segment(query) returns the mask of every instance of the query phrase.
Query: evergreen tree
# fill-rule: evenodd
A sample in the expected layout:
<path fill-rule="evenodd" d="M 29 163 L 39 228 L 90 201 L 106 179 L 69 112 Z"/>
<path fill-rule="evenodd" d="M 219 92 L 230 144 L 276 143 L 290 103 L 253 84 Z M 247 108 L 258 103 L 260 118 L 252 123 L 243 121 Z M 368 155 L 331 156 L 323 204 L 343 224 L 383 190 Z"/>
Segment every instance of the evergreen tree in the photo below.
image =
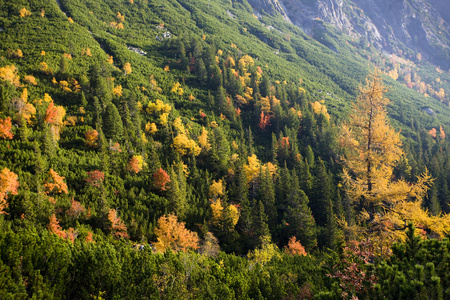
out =
<path fill-rule="evenodd" d="M 88 104 L 88 103 L 85 96 L 84 91 L 82 91 L 81 94 L 80 102 L 80 106 L 86 108 Z"/>
<path fill-rule="evenodd" d="M 295 236 L 308 251 L 317 245 L 316 230 L 315 222 L 310 209 L 308 206 L 309 200 L 305 193 L 301 190 L 298 178 L 295 170 L 292 171 L 292 177 L 286 166 L 280 171 L 277 187 L 277 206 L 282 218 L 279 225 L 281 229 L 278 238 L 278 243 L 282 245 L 286 245 L 291 237 Z"/>
<path fill-rule="evenodd" d="M 313 180 L 312 176 L 310 172 L 310 168 L 306 159 L 304 160 L 300 160 L 299 165 L 300 163 L 300 168 L 298 172 L 300 181 L 301 183 L 301 189 L 307 193 L 308 194 L 310 194 L 312 188 Z"/>
<path fill-rule="evenodd" d="M 120 142 L 123 138 L 123 133 L 124 133 L 122 121 L 120 115 L 116 106 L 111 102 L 106 108 L 103 117 L 103 130 L 106 138 L 111 140 L 114 142 Z"/>
<path fill-rule="evenodd" d="M 230 157 L 230 148 L 229 143 L 221 127 L 216 127 L 213 131 L 211 146 L 211 152 L 213 167 L 219 171 L 224 173 L 227 170 Z"/>
<path fill-rule="evenodd" d="M 272 132 L 272 141 L 271 148 L 272 152 L 271 159 L 273 164 L 277 165 L 277 153 L 278 141 L 276 137 L 275 133 Z"/>
<path fill-rule="evenodd" d="M 295 171 L 293 169 L 292 181 L 287 200 L 286 219 L 292 231 L 292 236 L 296 236 L 300 240 L 302 244 L 308 251 L 317 245 L 316 230 L 316 224 L 310 209 L 308 205 L 309 201 L 307 196 L 300 188 L 299 181 Z"/>
<path fill-rule="evenodd" d="M 251 128 L 249 125 L 248 130 L 248 156 L 250 156 L 254 154 L 254 140 Z"/>
<path fill-rule="evenodd" d="M 305 159 L 308 164 L 310 168 L 314 168 L 315 164 L 315 158 L 314 153 L 310 145 L 308 145 L 305 150 Z"/>
<path fill-rule="evenodd" d="M 441 211 L 440 206 L 439 204 L 438 193 L 436 186 L 436 184 L 433 184 L 429 192 L 429 196 L 428 196 L 426 205 L 432 215 L 436 216 L 437 214 L 438 216 Z"/>
<path fill-rule="evenodd" d="M 268 218 L 265 212 L 264 205 L 261 201 L 257 201 L 253 207 L 253 212 L 252 229 L 252 233 L 251 243 L 253 248 L 261 247 L 261 238 L 268 236 L 270 237 L 270 233 L 268 225 Z"/>
<path fill-rule="evenodd" d="M 42 137 L 42 142 L 43 150 L 44 154 L 48 156 L 51 159 L 56 155 L 57 143 L 53 136 L 53 133 L 51 132 L 51 128 L 48 124 L 44 127 L 44 131 Z"/>
<path fill-rule="evenodd" d="M 202 58 L 200 58 L 196 60 L 196 73 L 197 77 L 201 84 L 206 84 L 207 82 L 207 71 L 204 63 Z"/>
<path fill-rule="evenodd" d="M 328 199 L 325 206 L 326 222 L 325 226 L 322 229 L 320 240 L 323 247 L 326 247 L 334 250 L 338 250 L 342 243 L 340 236 L 341 236 L 337 222 L 336 216 L 334 212 L 333 205 L 331 199 Z"/>
<path fill-rule="evenodd" d="M 172 212 L 181 219 L 184 219 L 187 209 L 187 204 L 185 196 L 185 189 L 183 192 L 184 184 L 182 183 L 180 188 L 179 173 L 175 172 L 174 168 L 171 166 L 169 170 L 169 175 L 171 180 L 169 184 L 169 188 L 167 193 L 167 197 L 169 201 L 169 207 Z"/>
<path fill-rule="evenodd" d="M 261 94 L 262 97 L 266 97 L 270 95 L 270 81 L 267 75 L 264 74 L 262 77 L 262 79 L 259 87 Z"/>
<path fill-rule="evenodd" d="M 327 216 L 328 212 L 324 208 L 328 207 L 328 202 L 332 200 L 332 183 L 330 177 L 329 177 L 324 164 L 322 160 L 319 159 L 314 169 L 314 179 L 312 188 L 312 192 L 310 196 L 310 203 L 312 211 L 316 221 L 319 226 L 325 226 L 327 223 Z"/>
<path fill-rule="evenodd" d="M 36 176 L 40 178 L 44 173 L 45 168 L 46 170 L 46 162 L 44 158 L 42 157 L 40 148 L 39 147 L 39 143 L 35 140 L 33 144 L 34 150 L 35 162 L 34 164 L 35 168 L 35 172 Z"/>
<path fill-rule="evenodd" d="M 209 67 L 210 71 L 210 73 L 208 77 L 209 81 L 209 87 L 212 89 L 217 89 L 221 86 L 223 86 L 223 81 L 221 71 L 219 67 L 215 62 L 214 64 Z"/>
<path fill-rule="evenodd" d="M 275 228 L 277 219 L 277 212 L 275 206 L 275 194 L 272 177 L 267 167 L 264 172 L 262 168 L 260 170 L 260 177 L 259 175 L 260 185 L 258 191 L 258 198 L 263 204 L 268 216 L 268 224 L 270 229 L 272 230 Z"/>

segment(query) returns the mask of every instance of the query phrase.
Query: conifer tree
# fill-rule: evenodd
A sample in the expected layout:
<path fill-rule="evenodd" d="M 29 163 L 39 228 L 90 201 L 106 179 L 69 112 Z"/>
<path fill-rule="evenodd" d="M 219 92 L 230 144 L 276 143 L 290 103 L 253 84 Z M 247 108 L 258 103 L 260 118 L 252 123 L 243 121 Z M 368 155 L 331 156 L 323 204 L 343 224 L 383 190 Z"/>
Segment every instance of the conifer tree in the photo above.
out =
<path fill-rule="evenodd" d="M 42 139 L 43 151 L 50 159 L 54 157 L 56 155 L 57 143 L 53 136 L 52 132 L 51 131 L 51 127 L 47 124 L 44 128 Z"/>
<path fill-rule="evenodd" d="M 332 183 L 329 177 L 324 164 L 320 157 L 314 169 L 314 178 L 312 187 L 312 191 L 310 197 L 311 202 L 310 203 L 311 208 L 316 221 L 319 226 L 325 226 L 327 222 L 327 212 L 324 208 L 328 206 L 328 202 L 331 201 L 332 195 Z"/>
<path fill-rule="evenodd" d="M 168 184 L 169 188 L 167 194 L 169 202 L 169 206 L 172 212 L 174 212 L 179 218 L 183 219 L 187 210 L 187 206 L 186 199 L 183 195 L 184 194 L 180 187 L 178 174 L 175 171 L 173 167 L 169 168 L 169 175 L 171 179 L 170 183 Z"/>
<path fill-rule="evenodd" d="M 270 95 L 270 81 L 267 75 L 264 74 L 262 77 L 262 79 L 259 87 L 260 91 L 262 97 L 266 97 Z"/>
<path fill-rule="evenodd" d="M 268 236 L 270 237 L 270 233 L 268 225 L 268 218 L 264 208 L 264 204 L 260 201 L 256 201 L 253 207 L 252 233 L 252 238 L 251 240 L 253 248 L 257 247 L 261 247 L 261 238 Z"/>
<path fill-rule="evenodd" d="M 305 193 L 309 194 L 312 188 L 313 180 L 308 162 L 307 163 L 306 159 L 300 161 L 300 167 L 298 171 L 299 176 L 298 176 L 301 183 L 301 189 L 306 192 Z"/>
<path fill-rule="evenodd" d="M 260 171 L 260 177 L 259 175 L 260 185 L 258 191 L 258 198 L 263 204 L 268 217 L 268 224 L 271 229 L 275 229 L 277 218 L 277 213 L 275 205 L 275 194 L 272 176 L 269 172 L 268 168 L 262 168 L 261 166 Z"/>
<path fill-rule="evenodd" d="M 103 118 L 103 127 L 106 139 L 110 139 L 114 142 L 119 142 L 122 140 L 124 131 L 123 128 L 123 124 L 118 110 L 116 106 L 111 102 L 106 108 Z"/>
<path fill-rule="evenodd" d="M 310 145 L 308 145 L 305 150 L 305 159 L 308 164 L 309 167 L 312 168 L 314 167 L 315 163 L 315 158 L 314 153 Z"/>
<path fill-rule="evenodd" d="M 359 219 L 368 227 L 370 233 L 387 234 L 390 239 L 401 238 L 404 225 L 406 220 L 411 220 L 419 222 L 431 232 L 440 235 L 449 225 L 446 217 L 432 217 L 420 207 L 432 180 L 427 171 L 417 178 L 417 182 L 413 184 L 401 179 L 393 179 L 393 169 L 403 155 L 402 145 L 399 133 L 391 128 L 387 119 L 386 106 L 390 101 L 383 96 L 387 89 L 383 85 L 380 72 L 375 70 L 375 73 L 368 76 L 366 86 L 360 88 L 360 94 L 350 117 L 350 121 L 342 126 L 340 142 L 345 154 L 344 162 L 346 166 L 343 176 L 347 194 L 362 209 Z"/>
<path fill-rule="evenodd" d="M 217 126 L 213 131 L 213 140 L 211 144 L 213 152 L 216 153 L 215 161 L 214 162 L 215 166 L 219 171 L 224 172 L 227 170 L 230 157 L 230 148 L 229 143 L 222 128 Z"/>
<path fill-rule="evenodd" d="M 317 245 L 317 232 L 315 221 L 311 212 L 311 210 L 308 206 L 309 201 L 307 196 L 300 188 L 299 181 L 295 171 L 292 172 L 292 178 L 289 182 L 289 188 L 286 201 L 286 209 L 284 219 L 288 223 L 286 237 L 296 236 L 305 248 L 309 251 Z"/>
<path fill-rule="evenodd" d="M 81 107 L 86 108 L 86 107 L 88 104 L 88 103 L 85 96 L 84 91 L 81 92 L 80 105 Z"/>
<path fill-rule="evenodd" d="M 45 169 L 45 165 L 46 163 L 44 159 L 41 154 L 41 151 L 39 147 L 39 143 L 35 140 L 33 144 L 34 149 L 35 161 L 35 165 L 34 163 L 35 169 L 35 173 L 37 177 L 41 177 L 43 174 Z"/>
<path fill-rule="evenodd" d="M 338 250 L 341 242 L 340 237 L 340 231 L 338 225 L 336 216 L 334 212 L 333 204 L 330 198 L 326 204 L 325 208 L 326 218 L 326 224 L 322 232 L 322 238 L 323 246 L 327 247 L 334 250 Z"/>
<path fill-rule="evenodd" d="M 198 79 L 202 84 L 206 84 L 207 80 L 207 71 L 205 65 L 205 64 L 202 58 L 200 58 L 196 60 L 196 74 Z"/>

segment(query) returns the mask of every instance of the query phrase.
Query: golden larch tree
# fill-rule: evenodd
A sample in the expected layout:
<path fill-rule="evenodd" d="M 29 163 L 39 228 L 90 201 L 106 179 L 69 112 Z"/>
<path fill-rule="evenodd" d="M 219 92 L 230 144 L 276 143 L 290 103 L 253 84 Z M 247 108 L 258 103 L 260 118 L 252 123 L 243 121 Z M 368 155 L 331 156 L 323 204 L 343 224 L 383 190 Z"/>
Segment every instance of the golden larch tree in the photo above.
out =
<path fill-rule="evenodd" d="M 85 144 L 90 147 L 96 147 L 98 144 L 98 131 L 94 129 L 91 129 L 87 131 L 85 135 Z"/>
<path fill-rule="evenodd" d="M 432 181 L 427 172 L 418 177 L 416 183 L 411 183 L 401 179 L 395 179 L 393 175 L 394 168 L 404 155 L 400 135 L 388 123 L 386 108 L 389 100 L 383 96 L 387 89 L 383 84 L 380 72 L 377 70 L 367 77 L 365 86 L 360 88 L 360 93 L 351 113 L 348 122 L 342 125 L 341 130 L 340 143 L 344 153 L 343 162 L 345 166 L 343 174 L 343 182 L 347 194 L 354 203 L 359 205 L 360 213 L 359 218 L 362 232 L 377 235 L 378 239 L 387 242 L 384 246 L 380 244 L 380 249 L 388 245 L 392 239 L 403 239 L 405 224 L 411 221 L 424 227 L 430 232 L 442 235 L 448 230 L 450 225 L 447 216 L 439 217 L 433 217 L 421 208 L 421 203 L 427 192 Z M 440 226 L 434 226 L 434 222 L 439 222 Z M 378 238 L 383 235 L 383 239 Z"/>
<path fill-rule="evenodd" d="M 125 76 L 131 73 L 132 71 L 131 64 L 128 62 L 124 64 L 123 69 L 123 70 L 125 74 Z"/>
<path fill-rule="evenodd" d="M 31 16 L 31 12 L 26 9 L 24 6 L 19 12 L 19 16 L 20 18 L 27 17 Z"/>
<path fill-rule="evenodd" d="M 0 79 L 2 79 L 2 81 L 8 82 L 16 87 L 20 87 L 20 77 L 18 74 L 17 68 L 13 65 L 7 65 L 7 66 L 0 68 Z"/>
<path fill-rule="evenodd" d="M 4 211 L 8 206 L 8 204 L 6 200 L 8 198 L 8 194 L 18 195 L 18 191 L 19 183 L 18 179 L 18 175 L 6 168 L 4 168 L 0 173 L 0 214 L 8 214 Z"/>
<path fill-rule="evenodd" d="M 110 224 L 110 229 L 114 235 L 115 236 L 119 238 L 128 238 L 127 229 L 127 228 L 123 221 L 118 216 L 117 211 L 114 209 L 110 209 L 108 215 L 108 220 L 110 221 L 111 225 Z"/>
<path fill-rule="evenodd" d="M 54 193 L 52 194 L 59 194 L 63 193 L 68 194 L 68 187 L 66 183 L 64 181 L 65 177 L 60 176 L 57 172 L 52 169 L 50 169 L 48 176 L 49 174 L 49 176 L 44 184 L 44 193 L 47 195 Z"/>
<path fill-rule="evenodd" d="M 167 216 L 162 216 L 158 221 L 158 227 L 154 230 L 157 236 L 158 236 L 158 240 L 155 246 L 157 250 L 163 252 L 168 249 L 171 249 L 175 251 L 185 251 L 189 249 L 194 249 L 194 250 L 199 248 L 199 238 L 196 232 L 193 232 L 185 228 L 185 222 L 178 222 L 177 216 L 171 214 Z"/>
<path fill-rule="evenodd" d="M 12 118 L 8 117 L 4 119 L 0 119 L 0 138 L 7 139 L 12 139 L 14 135 L 13 134 L 11 130 L 12 130 L 12 124 L 11 119 Z"/>
<path fill-rule="evenodd" d="M 400 134 L 390 127 L 387 119 L 386 106 L 389 100 L 383 96 L 387 89 L 383 86 L 380 74 L 377 70 L 373 75 L 368 75 L 366 87 L 360 87 L 360 94 L 357 101 L 353 106 L 349 122 L 342 124 L 340 142 L 346 152 L 343 160 L 347 168 L 344 172 L 344 178 L 346 182 L 353 183 L 348 187 L 347 191 L 354 201 L 362 201 L 364 206 L 369 212 L 374 213 L 374 208 L 380 204 L 384 197 L 393 171 L 393 167 L 403 154 L 401 143 Z"/>

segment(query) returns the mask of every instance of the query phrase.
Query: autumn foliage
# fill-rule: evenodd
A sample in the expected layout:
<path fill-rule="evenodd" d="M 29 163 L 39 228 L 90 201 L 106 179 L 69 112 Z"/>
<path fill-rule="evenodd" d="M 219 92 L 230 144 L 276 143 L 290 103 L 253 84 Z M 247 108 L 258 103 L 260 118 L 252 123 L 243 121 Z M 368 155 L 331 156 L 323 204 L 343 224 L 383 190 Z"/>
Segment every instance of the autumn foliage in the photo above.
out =
<path fill-rule="evenodd" d="M 426 169 L 417 179 L 415 183 L 408 182 L 402 178 L 396 179 L 393 173 L 395 167 L 400 161 L 404 154 L 399 133 L 390 127 L 387 118 L 386 105 L 390 101 L 382 96 L 387 89 L 383 86 L 381 76 L 378 72 L 368 77 L 366 86 L 361 88 L 359 98 L 350 117 L 350 123 L 342 126 L 340 143 L 345 152 L 344 162 L 346 166 L 343 173 L 343 181 L 347 194 L 354 202 L 362 207 L 358 220 L 365 225 L 369 225 L 370 229 L 364 235 L 373 237 L 373 240 L 382 243 L 376 246 L 380 254 L 386 253 L 392 240 L 402 240 L 404 236 L 405 221 L 412 221 L 426 226 L 428 230 L 442 236 L 449 226 L 448 217 L 431 216 L 421 208 L 422 202 L 432 182 L 431 177 Z"/>
<path fill-rule="evenodd" d="M 162 216 L 158 221 L 158 226 L 155 230 L 156 235 L 158 236 L 158 240 L 155 246 L 158 251 L 163 252 L 169 249 L 176 251 L 185 251 L 189 249 L 193 249 L 195 250 L 199 248 L 199 238 L 197 233 L 190 231 L 185 228 L 185 222 L 178 222 L 177 216 L 171 214 L 167 216 Z"/>
<path fill-rule="evenodd" d="M 12 118 L 8 117 L 4 119 L 0 119 L 0 138 L 7 139 L 12 139 L 14 135 L 13 134 L 11 131 L 12 129 L 12 124 L 11 119 Z"/>
<path fill-rule="evenodd" d="M 80 202 L 76 201 L 72 198 L 71 205 L 71 206 L 68 212 L 67 213 L 70 217 L 75 218 L 77 218 L 81 216 L 86 210 Z"/>
<path fill-rule="evenodd" d="M 437 132 L 436 128 L 433 128 L 427 132 L 434 138 L 438 137 L 437 136 Z"/>
<path fill-rule="evenodd" d="M 63 121 L 62 121 L 65 115 L 65 109 L 61 106 L 59 106 L 55 105 L 53 101 L 49 103 L 46 113 L 44 117 L 44 122 L 48 124 L 51 124 L 55 126 L 61 126 L 63 125 Z"/>
<path fill-rule="evenodd" d="M 49 231 L 63 239 L 69 240 L 72 244 L 73 244 L 75 240 L 78 235 L 78 233 L 74 228 L 70 228 L 66 230 L 63 230 L 61 226 L 59 225 L 59 221 L 56 217 L 54 213 L 49 219 L 49 223 L 47 227 Z"/>
<path fill-rule="evenodd" d="M 0 176 L 0 214 L 5 214 L 7 213 L 3 210 L 8 207 L 8 203 L 6 201 L 7 197 L 8 199 L 8 194 L 17 195 L 18 193 L 19 182 L 18 179 L 18 175 L 6 168 L 5 168 L 1 171 Z"/>
<path fill-rule="evenodd" d="M 50 221 L 47 228 L 49 228 L 47 229 L 61 238 L 65 238 L 66 236 L 65 232 L 63 231 L 61 226 L 59 225 L 59 221 L 56 217 L 54 213 L 50 218 L 49 221 Z"/>
<path fill-rule="evenodd" d="M 17 68 L 13 65 L 8 65 L 4 67 L 1 67 L 0 70 L 0 79 L 13 85 L 16 87 L 20 87 L 20 77 L 17 73 Z"/>
<path fill-rule="evenodd" d="M 153 174 L 154 182 L 155 186 L 162 191 L 164 191 L 168 188 L 165 186 L 171 181 L 169 176 L 166 171 L 165 171 L 161 168 L 160 168 Z"/>
<path fill-rule="evenodd" d="M 295 236 L 294 236 L 290 238 L 287 246 L 285 246 L 285 252 L 291 255 L 299 255 L 306 256 L 307 254 L 304 248 L 299 241 L 297 241 Z"/>
<path fill-rule="evenodd" d="M 102 172 L 98 170 L 94 170 L 87 173 L 88 174 L 88 178 L 86 180 L 87 183 L 92 186 L 95 187 L 99 188 L 102 183 L 103 183 L 105 176 L 106 175 Z"/>
<path fill-rule="evenodd" d="M 128 62 L 124 64 L 123 69 L 123 70 L 125 74 L 125 76 L 131 73 L 132 71 L 131 64 Z"/>
<path fill-rule="evenodd" d="M 65 177 L 60 176 L 59 174 L 52 169 L 50 169 L 48 178 L 44 184 L 44 193 L 48 195 L 52 193 L 55 194 L 59 194 L 63 193 L 68 194 L 68 189 L 67 185 L 64 181 Z"/>
<path fill-rule="evenodd" d="M 370 264 L 374 257 L 374 254 L 371 250 L 372 246 L 368 240 L 360 243 L 352 240 L 347 247 L 345 247 L 340 262 L 333 267 L 334 273 L 327 276 L 339 279 L 342 291 L 341 295 L 343 299 L 359 299 L 355 296 L 360 293 L 364 293 L 371 289 L 377 283 L 378 279 L 375 275 L 370 273 L 365 267 Z"/>
<path fill-rule="evenodd" d="M 271 116 L 267 114 L 266 116 L 264 113 L 264 111 L 261 111 L 260 120 L 258 127 L 264 130 L 270 125 L 270 120 Z"/>
<path fill-rule="evenodd" d="M 31 12 L 26 9 L 24 6 L 19 12 L 19 16 L 20 18 L 27 17 L 31 16 Z"/>
<path fill-rule="evenodd" d="M 134 155 L 130 160 L 127 166 L 127 170 L 136 174 L 140 172 L 142 169 L 144 165 L 143 157 L 140 155 Z"/>
<path fill-rule="evenodd" d="M 110 221 L 111 225 L 110 224 L 110 229 L 116 237 L 121 238 L 128 238 L 127 229 L 126 225 L 124 223 L 117 215 L 117 211 L 114 209 L 110 209 L 108 215 L 108 220 Z"/>
<path fill-rule="evenodd" d="M 90 147 L 95 147 L 97 146 L 98 138 L 98 131 L 94 129 L 90 129 L 92 130 L 88 130 L 85 135 L 85 144 Z"/>

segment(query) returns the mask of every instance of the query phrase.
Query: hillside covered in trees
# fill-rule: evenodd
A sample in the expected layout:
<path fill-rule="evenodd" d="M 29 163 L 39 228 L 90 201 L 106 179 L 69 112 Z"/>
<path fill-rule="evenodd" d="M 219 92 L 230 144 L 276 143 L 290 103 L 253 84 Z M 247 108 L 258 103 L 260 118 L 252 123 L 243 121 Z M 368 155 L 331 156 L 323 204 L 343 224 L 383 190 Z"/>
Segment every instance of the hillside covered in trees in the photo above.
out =
<path fill-rule="evenodd" d="M 450 200 L 450 145 L 445 132 L 450 125 L 449 74 L 414 53 L 386 55 L 371 46 L 327 28 L 311 37 L 278 15 L 255 14 L 248 1 L 70 0 L 0 0 L 0 299 L 268 299 L 405 298 L 442 299 L 450 296 L 449 258 Z"/>

